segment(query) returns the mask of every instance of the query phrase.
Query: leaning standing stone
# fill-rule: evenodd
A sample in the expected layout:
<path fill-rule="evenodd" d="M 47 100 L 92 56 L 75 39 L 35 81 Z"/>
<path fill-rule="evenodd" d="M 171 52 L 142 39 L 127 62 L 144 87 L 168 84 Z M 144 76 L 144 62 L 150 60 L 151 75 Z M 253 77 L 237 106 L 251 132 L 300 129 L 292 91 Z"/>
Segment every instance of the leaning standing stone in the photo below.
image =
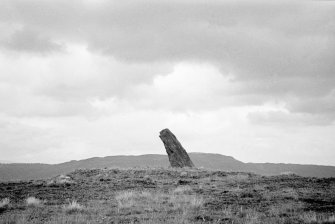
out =
<path fill-rule="evenodd" d="M 165 129 L 161 131 L 159 136 L 163 142 L 167 153 L 168 155 L 171 167 L 194 167 L 194 165 L 187 153 L 175 136 L 169 129 Z"/>

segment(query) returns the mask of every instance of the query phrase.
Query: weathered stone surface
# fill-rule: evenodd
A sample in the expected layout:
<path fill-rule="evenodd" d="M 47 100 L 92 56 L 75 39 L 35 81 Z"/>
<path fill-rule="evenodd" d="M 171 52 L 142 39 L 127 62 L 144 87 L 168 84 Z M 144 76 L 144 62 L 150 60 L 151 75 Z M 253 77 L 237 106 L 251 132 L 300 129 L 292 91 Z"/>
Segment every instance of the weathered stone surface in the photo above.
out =
<path fill-rule="evenodd" d="M 187 153 L 175 136 L 169 129 L 165 129 L 161 131 L 159 136 L 163 142 L 167 153 L 169 158 L 170 164 L 173 167 L 194 167 L 194 165 Z"/>

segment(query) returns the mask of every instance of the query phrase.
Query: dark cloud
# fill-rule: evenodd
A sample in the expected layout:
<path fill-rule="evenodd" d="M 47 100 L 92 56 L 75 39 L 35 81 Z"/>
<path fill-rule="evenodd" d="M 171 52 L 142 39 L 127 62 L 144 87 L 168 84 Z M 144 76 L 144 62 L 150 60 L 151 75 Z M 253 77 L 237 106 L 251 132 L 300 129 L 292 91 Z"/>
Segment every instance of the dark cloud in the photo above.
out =
<path fill-rule="evenodd" d="M 334 95 L 330 95 L 335 85 L 335 5 L 324 2 L 292 2 L 284 1 L 279 4 L 272 1 L 255 1 L 251 2 L 237 1 L 209 1 L 205 3 L 198 1 L 121 1 L 65 1 L 15 0 L 0 2 L 0 23 L 24 26 L 24 31 L 16 31 L 9 37 L 8 48 L 21 51 L 37 51 L 48 52 L 61 49 L 59 43 L 84 43 L 90 51 L 109 56 L 128 63 L 137 63 L 150 64 L 154 62 L 205 62 L 215 65 L 225 74 L 233 74 L 233 82 L 237 88 L 231 91 L 231 96 L 237 99 L 245 99 L 244 104 L 261 104 L 268 101 L 286 101 L 288 109 L 294 113 L 320 114 L 333 117 L 332 107 L 327 104 L 335 101 Z M 61 88 L 55 88 L 57 93 Z"/>
<path fill-rule="evenodd" d="M 335 107 L 335 91 L 334 89 L 331 93 L 323 97 L 310 97 L 307 99 L 302 100 L 296 99 L 291 100 L 293 101 L 291 105 L 289 105 L 288 109 L 293 112 L 301 112 L 311 114 L 315 114 L 331 116 L 335 119 L 335 113 L 334 115 Z"/>
<path fill-rule="evenodd" d="M 21 29 L 23 30 L 18 30 L 13 33 L 10 37 L 6 39 L 1 41 L 0 44 L 1 45 L 7 49 L 21 52 L 25 52 L 40 53 L 45 54 L 53 52 L 62 51 L 64 47 L 61 44 L 54 42 L 49 38 L 39 35 L 39 33 L 32 30 Z"/>

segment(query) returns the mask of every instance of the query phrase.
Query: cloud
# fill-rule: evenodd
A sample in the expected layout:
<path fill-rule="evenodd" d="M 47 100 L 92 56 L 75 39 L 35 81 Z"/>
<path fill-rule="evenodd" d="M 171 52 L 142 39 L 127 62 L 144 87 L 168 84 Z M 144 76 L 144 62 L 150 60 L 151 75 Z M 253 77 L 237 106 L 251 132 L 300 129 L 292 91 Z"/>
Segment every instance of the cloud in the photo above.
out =
<path fill-rule="evenodd" d="M 302 101 L 303 100 L 296 99 L 292 99 L 293 102 L 288 109 L 293 112 L 301 112 L 310 114 L 314 115 L 316 114 L 323 115 L 327 115 L 331 116 L 331 115 L 335 116 L 334 112 L 335 110 L 335 89 L 333 89 L 330 93 L 324 96 L 320 97 L 314 96 L 315 97 L 310 97 Z"/>
<path fill-rule="evenodd" d="M 97 56 L 91 54 L 82 46 L 73 46 L 68 48 L 66 54 L 58 54 L 42 58 L 39 56 L 13 56 L 9 57 L 5 54 L 0 54 L 0 70 L 2 71 L 0 77 L 0 98 L 2 102 L 0 105 L 0 111 L 8 115 L 15 116 L 33 116 L 37 117 L 64 116 L 96 116 L 95 109 L 91 104 L 91 100 L 98 99 L 102 100 L 115 97 L 120 98 L 124 98 L 131 89 L 138 85 L 152 82 L 155 75 L 168 73 L 171 69 L 169 65 L 161 64 L 131 64 L 131 65 L 97 55 Z"/>
<path fill-rule="evenodd" d="M 16 0 L 12 1 L 2 1 L 0 23 L 4 27 L 24 27 L 10 36 L 7 48 L 11 50 L 48 52 L 60 49 L 63 42 L 67 47 L 76 44 L 86 45 L 90 52 L 107 56 L 127 64 L 138 64 L 134 67 L 149 67 L 153 64 L 174 64 L 182 62 L 191 63 L 208 63 L 218 68 L 223 76 L 228 74 L 234 78 L 235 91 L 230 92 L 232 97 L 242 100 L 243 104 L 257 105 L 278 100 L 286 100 L 288 108 L 294 112 L 301 102 L 310 105 L 304 107 L 312 107 L 333 90 L 335 85 L 334 71 L 335 47 L 335 7 L 327 2 L 291 2 L 285 1 L 280 3 L 259 1 L 251 2 L 228 1 L 224 2 L 210 1 L 205 3 L 189 1 L 147 1 L 143 2 L 131 1 L 101 1 L 97 2 L 85 1 L 41 1 L 35 0 L 27 1 Z M 119 76 L 110 75 L 109 81 L 105 82 L 108 78 L 101 78 L 102 82 L 88 82 L 81 87 L 86 89 L 85 94 L 102 97 L 108 91 L 104 84 L 114 82 L 120 83 L 119 94 L 125 86 L 122 82 L 132 82 L 136 80 L 147 79 L 143 73 L 152 73 L 147 71 L 140 71 L 141 75 L 122 75 L 129 78 L 114 78 Z M 82 94 L 85 93 L 68 83 L 61 83 L 51 86 L 48 94 L 56 96 Z M 314 97 L 313 104 L 307 99 Z M 102 90 L 98 90 L 95 86 L 102 86 Z M 105 73 L 98 76 L 106 77 Z M 235 104 L 240 104 L 238 99 Z"/>
<path fill-rule="evenodd" d="M 208 64 L 192 63 L 180 63 L 175 65 L 172 72 L 164 75 L 158 75 L 154 77 L 153 82 L 135 86 L 125 97 L 134 105 L 143 108 L 155 109 L 173 111 L 207 111 L 219 109 L 224 106 L 228 106 L 232 104 L 228 99 L 221 95 L 228 93 L 231 88 L 228 77 L 223 76 L 217 68 Z"/>
<path fill-rule="evenodd" d="M 250 112 L 248 115 L 248 119 L 253 123 L 257 125 L 264 125 L 287 126 L 298 126 L 315 125 L 319 126 L 332 124 L 334 117 L 330 116 L 326 116 L 318 114 L 302 113 L 291 113 L 287 111 L 270 111 L 264 112 L 258 111 L 260 112 Z"/>
<path fill-rule="evenodd" d="M 334 90 L 327 95 L 322 97 L 318 96 L 314 96 L 303 99 L 296 97 L 287 97 L 283 104 L 278 108 L 273 108 L 267 111 L 257 110 L 253 111 L 248 114 L 248 117 L 250 121 L 256 124 L 265 125 L 311 125 L 330 125 L 334 124 L 335 116 L 334 111 L 335 107 L 334 102 Z"/>
<path fill-rule="evenodd" d="M 48 38 L 43 36 L 41 36 L 36 32 L 31 30 L 21 29 L 23 30 L 18 30 L 13 33 L 10 37 L 5 40 L 2 40 L 0 44 L 1 45 L 5 48 L 10 50 L 22 52 L 26 52 L 46 54 L 48 53 L 61 51 L 63 50 L 63 46 L 61 44 L 54 42 Z"/>

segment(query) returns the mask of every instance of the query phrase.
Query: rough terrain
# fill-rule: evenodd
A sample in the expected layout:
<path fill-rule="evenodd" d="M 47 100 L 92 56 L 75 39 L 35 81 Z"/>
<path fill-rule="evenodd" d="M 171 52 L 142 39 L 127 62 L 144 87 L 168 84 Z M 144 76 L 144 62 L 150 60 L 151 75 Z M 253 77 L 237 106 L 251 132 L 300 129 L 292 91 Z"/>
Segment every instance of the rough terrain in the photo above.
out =
<path fill-rule="evenodd" d="M 0 200 L 9 199 L 9 203 L 0 204 L 0 223 L 335 223 L 335 178 L 310 178 L 293 175 L 285 175 L 265 177 L 249 173 L 213 171 L 198 169 L 177 169 L 154 168 L 150 169 L 101 169 L 77 170 L 64 176 L 43 180 L 8 182 L 0 183 Z M 38 199 L 37 203 L 31 203 L 26 200 L 29 196 Z M 71 207 L 71 201 L 76 205 Z"/>

